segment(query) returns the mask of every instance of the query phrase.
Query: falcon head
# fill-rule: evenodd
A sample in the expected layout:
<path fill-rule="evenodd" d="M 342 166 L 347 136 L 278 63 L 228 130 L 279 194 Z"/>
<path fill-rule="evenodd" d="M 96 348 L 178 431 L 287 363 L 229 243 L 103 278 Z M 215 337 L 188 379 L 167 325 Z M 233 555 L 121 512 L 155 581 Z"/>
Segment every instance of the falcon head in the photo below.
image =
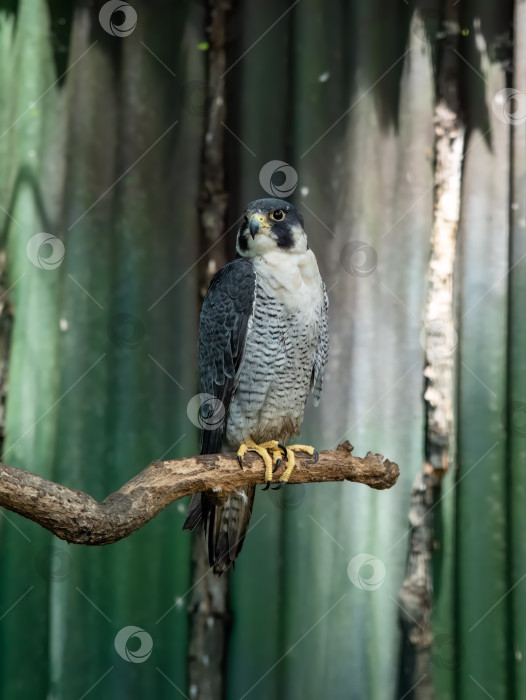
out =
<path fill-rule="evenodd" d="M 303 217 L 290 202 L 275 198 L 266 198 L 253 201 L 246 206 L 243 221 L 238 232 L 236 248 L 239 255 L 246 258 L 253 258 L 277 250 L 287 253 L 303 253 L 308 249 L 307 238 L 303 226 Z"/>

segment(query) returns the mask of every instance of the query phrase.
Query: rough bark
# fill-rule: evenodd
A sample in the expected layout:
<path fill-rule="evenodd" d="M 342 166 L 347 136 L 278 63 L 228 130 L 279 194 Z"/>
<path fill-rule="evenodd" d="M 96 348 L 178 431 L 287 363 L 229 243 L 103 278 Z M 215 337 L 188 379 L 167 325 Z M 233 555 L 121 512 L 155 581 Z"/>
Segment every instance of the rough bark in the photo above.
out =
<path fill-rule="evenodd" d="M 235 453 L 199 456 L 167 461 L 155 461 L 123 486 L 100 503 L 87 494 L 44 479 L 28 471 L 0 464 L 0 506 L 33 520 L 60 538 L 72 543 L 92 545 L 110 544 L 130 535 L 154 517 L 170 503 L 193 493 L 207 491 L 222 501 L 230 491 L 244 484 L 263 484 L 265 480 L 261 458 L 250 453 L 245 456 L 243 469 L 240 468 Z M 312 463 L 312 457 L 298 453 L 296 465 L 290 479 L 290 484 L 349 480 L 365 484 L 376 489 L 390 488 L 395 484 L 399 473 L 398 466 L 381 455 L 369 453 L 362 459 L 352 455 L 352 447 L 347 441 L 334 450 L 321 452 L 317 463 Z M 284 469 L 282 465 L 275 475 L 276 481 Z"/>
<path fill-rule="evenodd" d="M 13 322 L 13 308 L 8 294 L 9 290 L 7 287 L 5 276 L 5 251 L 1 251 L 0 254 L 0 456 L 3 452 L 3 447 L 5 435 L 5 409 L 7 393 L 9 360 L 11 344 L 11 334 Z"/>
<path fill-rule="evenodd" d="M 199 267 L 200 291 L 201 299 L 205 294 L 212 275 L 227 262 L 226 245 L 217 245 L 224 237 L 228 197 L 224 184 L 224 123 L 226 116 L 226 103 L 224 74 L 226 70 L 226 51 L 225 51 L 227 16 L 231 8 L 230 0 L 210 0 L 207 33 L 209 48 L 208 52 L 206 96 L 206 108 L 201 159 L 200 192 L 199 196 L 201 263 Z"/>
<path fill-rule="evenodd" d="M 449 29 L 440 48 L 439 60 L 437 105 L 435 111 L 435 188 L 434 217 L 422 338 L 425 352 L 424 391 L 426 426 L 424 447 L 425 459 L 422 471 L 417 476 L 413 486 L 409 516 L 411 528 L 406 576 L 399 596 L 403 634 L 401 681 L 400 692 L 421 700 L 430 700 L 435 697 L 431 672 L 431 647 L 433 639 L 431 620 L 433 588 L 432 561 L 434 542 L 433 509 L 440 495 L 440 483 L 449 467 L 454 448 L 453 411 L 454 383 L 454 364 L 457 335 L 455 330 L 453 280 L 460 213 L 462 167 L 465 128 L 461 118 L 458 85 L 458 11 L 455 0 L 445 0 L 443 22 Z"/>
<path fill-rule="evenodd" d="M 224 181 L 224 122 L 226 118 L 226 102 L 224 73 L 226 69 L 226 43 L 227 17 L 231 7 L 231 0 L 209 0 L 208 7 L 207 36 L 209 47 L 207 53 L 206 111 L 203 132 L 200 172 L 199 210 L 200 214 L 200 256 L 198 268 L 199 291 L 201 302 L 212 276 L 227 262 L 227 249 L 225 235 L 228 198 Z M 192 541 L 192 597 L 189 609 L 189 628 L 187 689 L 193 700 L 214 700 L 225 695 L 226 665 L 226 654 L 231 618 L 229 599 L 229 576 L 217 577 L 212 575 L 209 569 L 207 549 L 203 538 L 198 533 Z"/>

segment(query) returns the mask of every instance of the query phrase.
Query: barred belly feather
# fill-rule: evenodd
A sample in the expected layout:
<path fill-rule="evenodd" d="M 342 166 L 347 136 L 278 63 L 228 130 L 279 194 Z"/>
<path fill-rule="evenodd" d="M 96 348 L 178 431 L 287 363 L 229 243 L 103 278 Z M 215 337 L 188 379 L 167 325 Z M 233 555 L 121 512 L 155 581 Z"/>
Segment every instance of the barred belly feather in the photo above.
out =
<path fill-rule="evenodd" d="M 259 261 L 255 264 L 256 274 L 256 295 L 254 313 L 249 326 L 243 359 L 240 366 L 238 383 L 231 403 L 225 441 L 232 450 L 251 437 L 257 443 L 273 439 L 285 442 L 294 434 L 298 434 L 303 417 L 305 405 L 312 388 L 311 381 L 323 323 L 324 299 L 322 283 L 313 253 L 306 266 L 304 260 L 284 259 Z M 308 275 L 298 264 L 307 269 Z"/>

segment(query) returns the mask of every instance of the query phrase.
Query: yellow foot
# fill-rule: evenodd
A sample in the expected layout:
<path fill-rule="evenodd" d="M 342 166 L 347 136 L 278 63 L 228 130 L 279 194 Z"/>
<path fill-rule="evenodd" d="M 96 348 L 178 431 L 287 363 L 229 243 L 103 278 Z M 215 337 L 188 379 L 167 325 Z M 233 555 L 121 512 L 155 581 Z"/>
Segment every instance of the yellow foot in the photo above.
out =
<path fill-rule="evenodd" d="M 250 439 L 239 447 L 237 454 L 238 461 L 242 469 L 243 458 L 247 451 L 251 451 L 255 452 L 261 456 L 265 465 L 265 479 L 267 483 L 263 490 L 267 490 L 272 480 L 272 474 L 280 465 L 282 461 L 281 452 L 285 457 L 288 454 L 286 448 L 280 443 L 274 440 L 259 444 Z"/>
<path fill-rule="evenodd" d="M 287 467 L 281 476 L 279 485 L 272 488 L 275 490 L 282 488 L 288 481 L 295 466 L 295 457 L 294 453 L 302 451 L 314 457 L 314 462 L 317 462 L 319 458 L 318 452 L 312 446 L 296 444 L 296 445 L 287 446 L 286 450 L 287 452 Z"/>

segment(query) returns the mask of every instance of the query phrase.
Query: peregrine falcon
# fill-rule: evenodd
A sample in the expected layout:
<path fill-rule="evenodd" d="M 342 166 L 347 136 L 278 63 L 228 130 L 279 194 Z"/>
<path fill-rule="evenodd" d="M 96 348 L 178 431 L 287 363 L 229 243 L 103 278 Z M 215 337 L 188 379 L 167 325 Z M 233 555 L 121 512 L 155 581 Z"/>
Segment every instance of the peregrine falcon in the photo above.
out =
<path fill-rule="evenodd" d="M 284 445 L 292 436 L 299 433 L 308 396 L 312 393 L 316 405 L 321 395 L 324 370 L 328 353 L 328 299 L 325 285 L 321 278 L 315 256 L 308 246 L 302 216 L 290 202 L 267 197 L 247 204 L 243 221 L 237 235 L 237 257 L 216 273 L 211 282 L 202 306 L 199 331 L 199 359 L 202 393 L 208 400 L 202 404 L 203 423 L 201 454 L 213 454 L 223 451 L 236 451 L 241 468 L 246 451 L 253 451 L 263 457 L 267 490 L 274 472 L 285 458 L 288 464 L 275 489 L 286 485 L 295 464 L 294 452 L 305 451 L 317 460 L 317 450 L 307 445 Z M 255 486 L 247 486 L 231 493 L 222 504 L 205 493 L 194 494 L 183 528 L 192 530 L 202 522 L 207 537 L 210 566 L 217 575 L 225 572 L 238 556 L 246 534 L 253 506 Z"/>

